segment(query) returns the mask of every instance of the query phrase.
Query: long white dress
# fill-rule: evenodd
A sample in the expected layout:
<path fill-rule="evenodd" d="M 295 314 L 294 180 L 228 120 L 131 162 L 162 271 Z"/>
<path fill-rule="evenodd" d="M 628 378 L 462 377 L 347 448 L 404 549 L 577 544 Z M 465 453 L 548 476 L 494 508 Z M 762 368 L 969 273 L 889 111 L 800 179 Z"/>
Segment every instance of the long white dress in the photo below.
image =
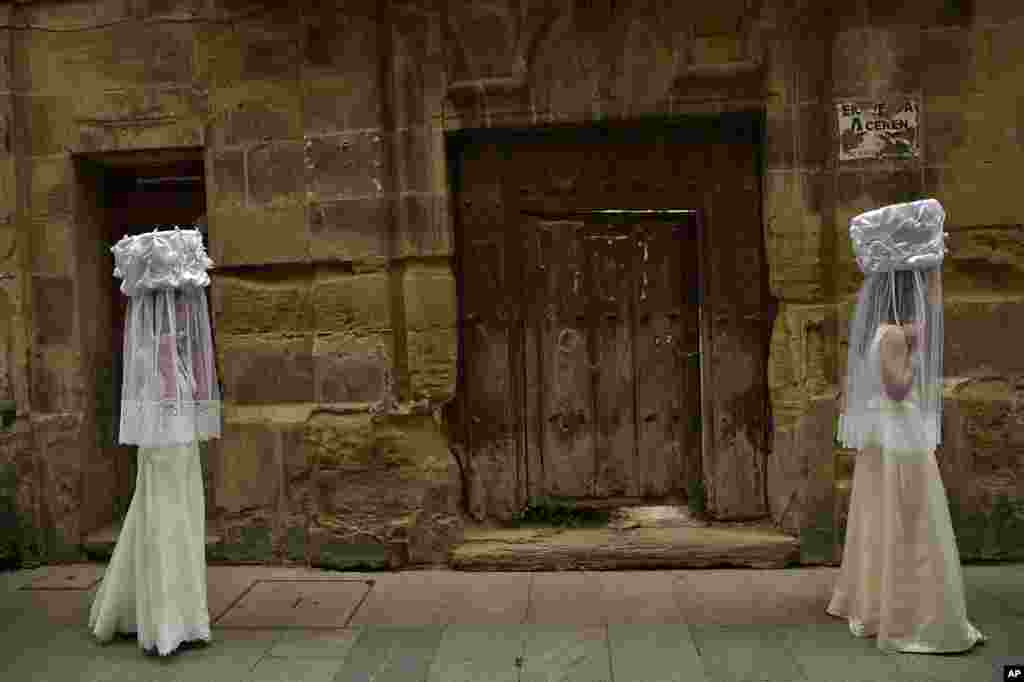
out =
<path fill-rule="evenodd" d="M 965 651 L 986 638 L 967 618 L 962 570 L 945 492 L 933 450 L 915 445 L 922 442 L 923 420 L 912 395 L 902 402 L 878 396 L 880 435 L 875 446 L 862 449 L 856 457 L 845 543 L 840 571 L 827 612 L 847 620 L 854 636 L 877 637 L 877 647 L 883 650 L 919 653 L 945 653 Z M 877 333 L 871 348 L 872 360 L 878 361 L 881 332 Z"/>
<path fill-rule="evenodd" d="M 108 641 L 118 632 L 137 636 L 139 644 L 145 651 L 155 650 L 161 655 L 169 654 L 185 642 L 211 639 L 207 604 L 205 547 L 205 506 L 200 456 L 197 443 L 159 448 L 138 448 L 138 467 L 135 491 L 113 554 L 91 608 L 90 629 L 100 641 Z"/>

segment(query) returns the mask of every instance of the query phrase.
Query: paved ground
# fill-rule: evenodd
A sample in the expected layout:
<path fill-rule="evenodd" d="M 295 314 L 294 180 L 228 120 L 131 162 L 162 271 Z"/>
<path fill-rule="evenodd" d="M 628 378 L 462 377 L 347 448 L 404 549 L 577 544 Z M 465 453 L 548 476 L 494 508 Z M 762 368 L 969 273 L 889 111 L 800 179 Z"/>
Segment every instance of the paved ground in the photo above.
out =
<path fill-rule="evenodd" d="M 464 573 L 447 571 L 359 574 L 280 568 L 214 566 L 209 569 L 210 610 L 215 622 L 213 644 L 162 659 L 143 656 L 133 639 L 101 645 L 90 639 L 86 625 L 89 604 L 104 566 L 99 563 L 0 574 L 0 678 L 14 682 L 33 680 L 259 682 L 267 681 L 482 682 L 637 682 L 737 680 L 855 682 L 994 680 L 996 660 L 1013 656 L 1024 664 L 1024 564 L 966 567 L 969 613 L 991 642 L 965 655 L 931 656 L 879 653 L 872 641 L 853 638 L 844 625 L 824 613 L 835 569 L 517 573 Z"/>

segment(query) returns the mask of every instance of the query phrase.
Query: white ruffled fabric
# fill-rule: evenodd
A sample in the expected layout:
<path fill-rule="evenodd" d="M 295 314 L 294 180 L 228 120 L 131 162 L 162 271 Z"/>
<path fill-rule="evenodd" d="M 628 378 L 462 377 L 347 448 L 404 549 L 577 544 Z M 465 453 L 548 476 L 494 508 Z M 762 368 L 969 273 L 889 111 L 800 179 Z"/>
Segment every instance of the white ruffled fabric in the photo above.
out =
<path fill-rule="evenodd" d="M 204 288 L 210 285 L 210 279 L 207 272 L 213 263 L 206 254 L 201 233 L 197 230 L 168 230 L 123 237 L 112 249 L 115 261 L 114 275 L 122 280 L 120 289 L 126 296 L 134 296 L 148 291 L 174 289 Z"/>
<path fill-rule="evenodd" d="M 849 231 L 856 259 L 862 271 L 866 274 L 892 271 L 898 269 L 930 269 L 940 266 L 946 252 L 945 241 L 946 233 L 942 230 L 947 213 L 936 199 L 925 199 L 917 201 L 891 205 L 863 213 L 851 219 Z"/>
<path fill-rule="evenodd" d="M 986 638 L 967 618 L 962 570 L 946 494 L 932 448 L 926 447 L 935 440 L 912 400 L 898 402 L 880 398 L 875 418 L 873 442 L 866 445 L 856 458 L 843 557 L 840 572 L 827 612 L 847 620 L 852 634 L 862 637 L 877 636 L 877 645 L 881 650 L 920 653 L 946 653 L 966 651 Z M 870 352 L 879 354 L 877 337 Z"/>
<path fill-rule="evenodd" d="M 191 444 L 155 449 L 139 448 L 136 488 L 113 554 L 91 607 L 89 628 L 100 641 L 109 641 L 118 633 L 136 635 L 141 649 L 167 655 L 186 642 L 211 640 L 207 598 L 205 548 L 205 506 L 200 457 L 197 444 Z"/>
<path fill-rule="evenodd" d="M 221 401 L 215 370 L 213 338 L 205 288 L 211 283 L 207 271 L 213 264 L 206 254 L 201 233 L 196 230 L 169 230 L 124 237 L 111 249 L 115 259 L 114 275 L 123 279 L 120 288 L 129 298 L 125 322 L 123 353 L 124 368 L 122 385 L 119 442 L 125 444 L 156 448 L 221 437 Z"/>

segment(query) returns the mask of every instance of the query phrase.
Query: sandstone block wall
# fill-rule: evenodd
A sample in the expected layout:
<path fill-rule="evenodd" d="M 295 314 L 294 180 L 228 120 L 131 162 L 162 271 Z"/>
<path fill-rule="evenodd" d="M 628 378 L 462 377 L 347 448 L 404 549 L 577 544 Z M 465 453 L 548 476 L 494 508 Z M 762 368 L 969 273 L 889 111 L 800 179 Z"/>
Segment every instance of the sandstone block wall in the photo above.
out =
<path fill-rule="evenodd" d="M 1013 345 L 1024 285 L 1020 258 L 1021 214 L 1015 195 L 1023 11 L 1012 0 L 856 4 L 728 0 L 709 4 L 400 2 L 293 3 L 285 7 L 228 0 L 98 0 L 74 3 L 53 0 L 0 5 L 0 224 L 0 397 L 16 400 L 19 419 L 0 435 L 0 512 L 20 522 L 14 544 L 24 556 L 73 557 L 83 535 L 115 515 L 100 505 L 115 467 L 94 435 L 101 426 L 104 357 L 98 283 L 105 267 L 101 214 L 81 170 L 81 155 L 149 149 L 203 149 L 211 252 L 218 266 L 211 292 L 226 405 L 225 437 L 208 449 L 211 520 L 224 529 L 218 559 L 345 564 L 374 557 L 393 564 L 441 559 L 458 537 L 462 471 L 436 413 L 449 412 L 457 377 L 456 298 L 444 133 L 462 128 L 564 124 L 749 109 L 766 112 L 762 213 L 771 292 L 779 304 L 769 351 L 773 446 L 766 456 L 768 507 L 781 526 L 803 537 L 807 561 L 836 560 L 852 461 L 832 443 L 850 302 L 859 280 L 845 233 L 850 216 L 883 203 L 930 193 L 947 205 L 952 252 L 946 269 L 948 413 L 942 459 L 966 555 L 1002 556 L 1021 546 L 1020 363 Z M 913 95 L 922 101 L 920 160 L 838 164 L 834 104 L 839 100 Z"/>

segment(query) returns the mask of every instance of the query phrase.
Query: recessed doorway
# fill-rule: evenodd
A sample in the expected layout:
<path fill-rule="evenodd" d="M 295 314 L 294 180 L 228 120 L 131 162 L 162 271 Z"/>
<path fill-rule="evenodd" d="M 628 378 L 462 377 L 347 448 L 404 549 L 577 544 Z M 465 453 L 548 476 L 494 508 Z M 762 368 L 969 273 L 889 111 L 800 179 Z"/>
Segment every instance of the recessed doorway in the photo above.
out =
<path fill-rule="evenodd" d="M 532 499 L 556 497 L 575 505 L 616 506 L 687 502 L 731 518 L 761 518 L 767 513 L 764 484 L 767 443 L 767 349 L 773 320 L 760 216 L 760 119 L 757 113 L 616 125 L 458 132 L 448 137 L 454 208 L 459 308 L 459 394 L 468 511 L 475 517 L 511 518 Z"/>
<path fill-rule="evenodd" d="M 87 363 L 91 366 L 99 444 L 92 456 L 96 461 L 83 463 L 85 477 L 82 526 L 87 552 L 103 554 L 112 547 L 134 491 L 136 467 L 136 448 L 118 445 L 122 370 L 123 334 L 127 302 L 113 273 L 113 258 L 109 248 L 124 236 L 161 229 L 198 227 L 205 235 L 206 195 L 204 151 L 200 148 L 81 155 L 76 158 L 76 227 L 83 243 L 95 243 L 95 258 L 81 284 L 87 307 L 82 330 L 91 341 L 86 347 L 92 351 Z"/>

